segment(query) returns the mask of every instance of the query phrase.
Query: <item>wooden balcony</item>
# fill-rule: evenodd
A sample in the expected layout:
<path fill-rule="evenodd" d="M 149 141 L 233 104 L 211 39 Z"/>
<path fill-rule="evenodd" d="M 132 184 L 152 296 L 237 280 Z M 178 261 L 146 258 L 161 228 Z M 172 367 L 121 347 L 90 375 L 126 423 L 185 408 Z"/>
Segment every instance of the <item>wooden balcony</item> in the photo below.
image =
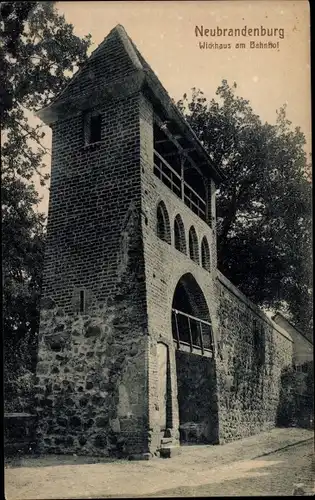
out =
<path fill-rule="evenodd" d="M 206 220 L 206 202 L 185 180 L 155 149 L 154 152 L 154 174 L 179 197 L 183 200 L 186 205 L 203 220 Z"/>

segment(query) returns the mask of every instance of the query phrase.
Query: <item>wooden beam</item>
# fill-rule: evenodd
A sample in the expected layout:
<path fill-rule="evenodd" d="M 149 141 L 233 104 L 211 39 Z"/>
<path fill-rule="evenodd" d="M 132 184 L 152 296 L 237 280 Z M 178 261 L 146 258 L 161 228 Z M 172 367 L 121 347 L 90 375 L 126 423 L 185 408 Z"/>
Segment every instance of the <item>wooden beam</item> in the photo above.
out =
<path fill-rule="evenodd" d="M 183 152 L 186 154 L 190 153 L 196 150 L 195 149 L 194 147 L 191 148 L 183 148 Z"/>
<path fill-rule="evenodd" d="M 165 139 L 156 140 L 155 142 L 156 144 L 160 144 L 168 142 L 172 142 L 173 141 L 169 138 L 165 138 Z M 184 138 L 180 135 L 176 135 L 174 136 L 176 140 L 178 140 L 182 138 Z"/>
<path fill-rule="evenodd" d="M 170 156 L 179 155 L 179 152 L 175 150 L 176 151 L 173 151 L 165 153 L 163 151 L 163 158 L 170 157 Z"/>
<path fill-rule="evenodd" d="M 177 140 L 175 135 L 174 135 L 169 131 L 167 127 L 167 123 L 163 122 L 155 113 L 154 118 L 155 122 L 168 138 L 169 140 L 173 142 L 182 156 L 198 171 L 201 176 L 203 176 L 200 170 L 194 161 L 188 155 L 186 150 L 181 146 Z"/>
<path fill-rule="evenodd" d="M 171 141 L 168 137 L 167 139 L 155 140 L 155 144 L 161 144 L 171 142 Z"/>
<path fill-rule="evenodd" d="M 155 113 L 154 118 L 154 119 L 159 127 L 164 133 L 168 138 L 171 141 L 176 145 L 178 149 L 182 151 L 183 149 L 182 147 L 178 142 L 175 136 L 169 131 L 167 127 L 167 123 L 163 122 Z"/>
<path fill-rule="evenodd" d="M 180 155 L 180 152 L 178 151 L 174 151 L 170 152 L 164 153 L 164 151 L 162 156 L 165 157 L 176 155 Z M 191 152 L 195 150 L 195 148 L 189 148 L 182 150 L 186 153 L 187 153 Z"/>
<path fill-rule="evenodd" d="M 184 171 L 191 169 L 189 168 L 195 168 L 193 169 L 197 170 L 201 177 L 205 177 L 204 176 L 201 171 L 199 167 L 191 158 L 187 157 L 186 158 L 188 159 L 189 163 L 189 165 L 184 165 Z"/>

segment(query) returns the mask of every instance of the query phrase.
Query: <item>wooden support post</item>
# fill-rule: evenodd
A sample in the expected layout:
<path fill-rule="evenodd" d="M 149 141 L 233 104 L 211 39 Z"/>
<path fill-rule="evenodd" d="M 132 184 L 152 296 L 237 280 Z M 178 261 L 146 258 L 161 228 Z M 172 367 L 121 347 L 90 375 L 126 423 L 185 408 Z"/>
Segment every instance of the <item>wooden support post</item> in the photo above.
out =
<path fill-rule="evenodd" d="M 184 182 L 184 168 L 185 158 L 182 154 L 181 156 L 181 190 L 181 197 L 184 202 L 184 199 L 185 195 L 184 190 L 185 185 Z"/>
<path fill-rule="evenodd" d="M 175 318 L 176 332 L 177 342 L 177 346 L 179 350 L 180 347 L 180 341 L 179 332 L 177 316 L 177 312 L 174 312 Z"/>
<path fill-rule="evenodd" d="M 190 349 L 192 353 L 193 350 L 192 335 L 190 322 L 190 318 L 188 317 L 189 332 L 190 340 Z"/>
<path fill-rule="evenodd" d="M 201 322 L 198 322 L 200 334 L 200 338 L 201 344 L 202 354 L 204 354 L 204 346 L 203 341 L 202 330 L 202 326 Z"/>

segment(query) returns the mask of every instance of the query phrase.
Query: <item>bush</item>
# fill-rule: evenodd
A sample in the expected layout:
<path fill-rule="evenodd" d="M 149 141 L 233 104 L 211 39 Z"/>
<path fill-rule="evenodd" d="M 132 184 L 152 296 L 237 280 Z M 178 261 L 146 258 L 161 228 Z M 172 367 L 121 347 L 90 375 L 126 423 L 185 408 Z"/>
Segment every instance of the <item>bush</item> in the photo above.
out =
<path fill-rule="evenodd" d="M 34 407 L 33 402 L 35 374 L 28 370 L 22 367 L 17 374 L 11 374 L 6 377 L 5 384 L 4 410 L 9 413 L 16 412 L 31 412 L 33 407 Z"/>
<path fill-rule="evenodd" d="M 314 420 L 313 391 L 313 362 L 308 362 L 303 365 L 303 371 L 296 371 L 292 368 L 289 368 L 284 371 L 281 378 L 281 388 L 279 400 L 277 420 L 277 425 L 282 426 L 312 427 Z"/>
<path fill-rule="evenodd" d="M 32 364 L 30 358 L 32 353 L 27 339 L 24 339 L 16 345 L 6 342 L 4 346 L 4 408 L 5 412 L 30 412 L 34 406 L 33 401 L 35 378 L 35 364 Z"/>

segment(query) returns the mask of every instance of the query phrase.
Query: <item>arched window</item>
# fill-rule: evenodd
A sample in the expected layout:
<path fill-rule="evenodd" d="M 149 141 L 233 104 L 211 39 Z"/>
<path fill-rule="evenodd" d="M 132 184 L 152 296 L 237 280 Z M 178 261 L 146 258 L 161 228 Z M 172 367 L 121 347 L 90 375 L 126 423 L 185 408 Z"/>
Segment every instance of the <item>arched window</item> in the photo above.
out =
<path fill-rule="evenodd" d="M 193 226 L 192 226 L 189 231 L 189 252 L 190 258 L 194 261 L 199 264 L 199 252 L 197 235 L 195 230 Z"/>
<path fill-rule="evenodd" d="M 182 221 L 181 217 L 179 214 L 175 217 L 174 222 L 174 230 L 175 248 L 181 252 L 186 254 L 186 247 L 185 230 L 184 225 Z"/>
<path fill-rule="evenodd" d="M 209 245 L 206 237 L 204 236 L 203 240 L 202 238 L 201 249 L 201 255 L 202 267 L 208 271 L 210 272 L 210 254 Z"/>
<path fill-rule="evenodd" d="M 156 228 L 158 237 L 169 244 L 171 244 L 171 240 L 170 225 L 168 213 L 165 205 L 163 201 L 161 201 L 158 206 L 157 209 L 157 224 Z"/>

